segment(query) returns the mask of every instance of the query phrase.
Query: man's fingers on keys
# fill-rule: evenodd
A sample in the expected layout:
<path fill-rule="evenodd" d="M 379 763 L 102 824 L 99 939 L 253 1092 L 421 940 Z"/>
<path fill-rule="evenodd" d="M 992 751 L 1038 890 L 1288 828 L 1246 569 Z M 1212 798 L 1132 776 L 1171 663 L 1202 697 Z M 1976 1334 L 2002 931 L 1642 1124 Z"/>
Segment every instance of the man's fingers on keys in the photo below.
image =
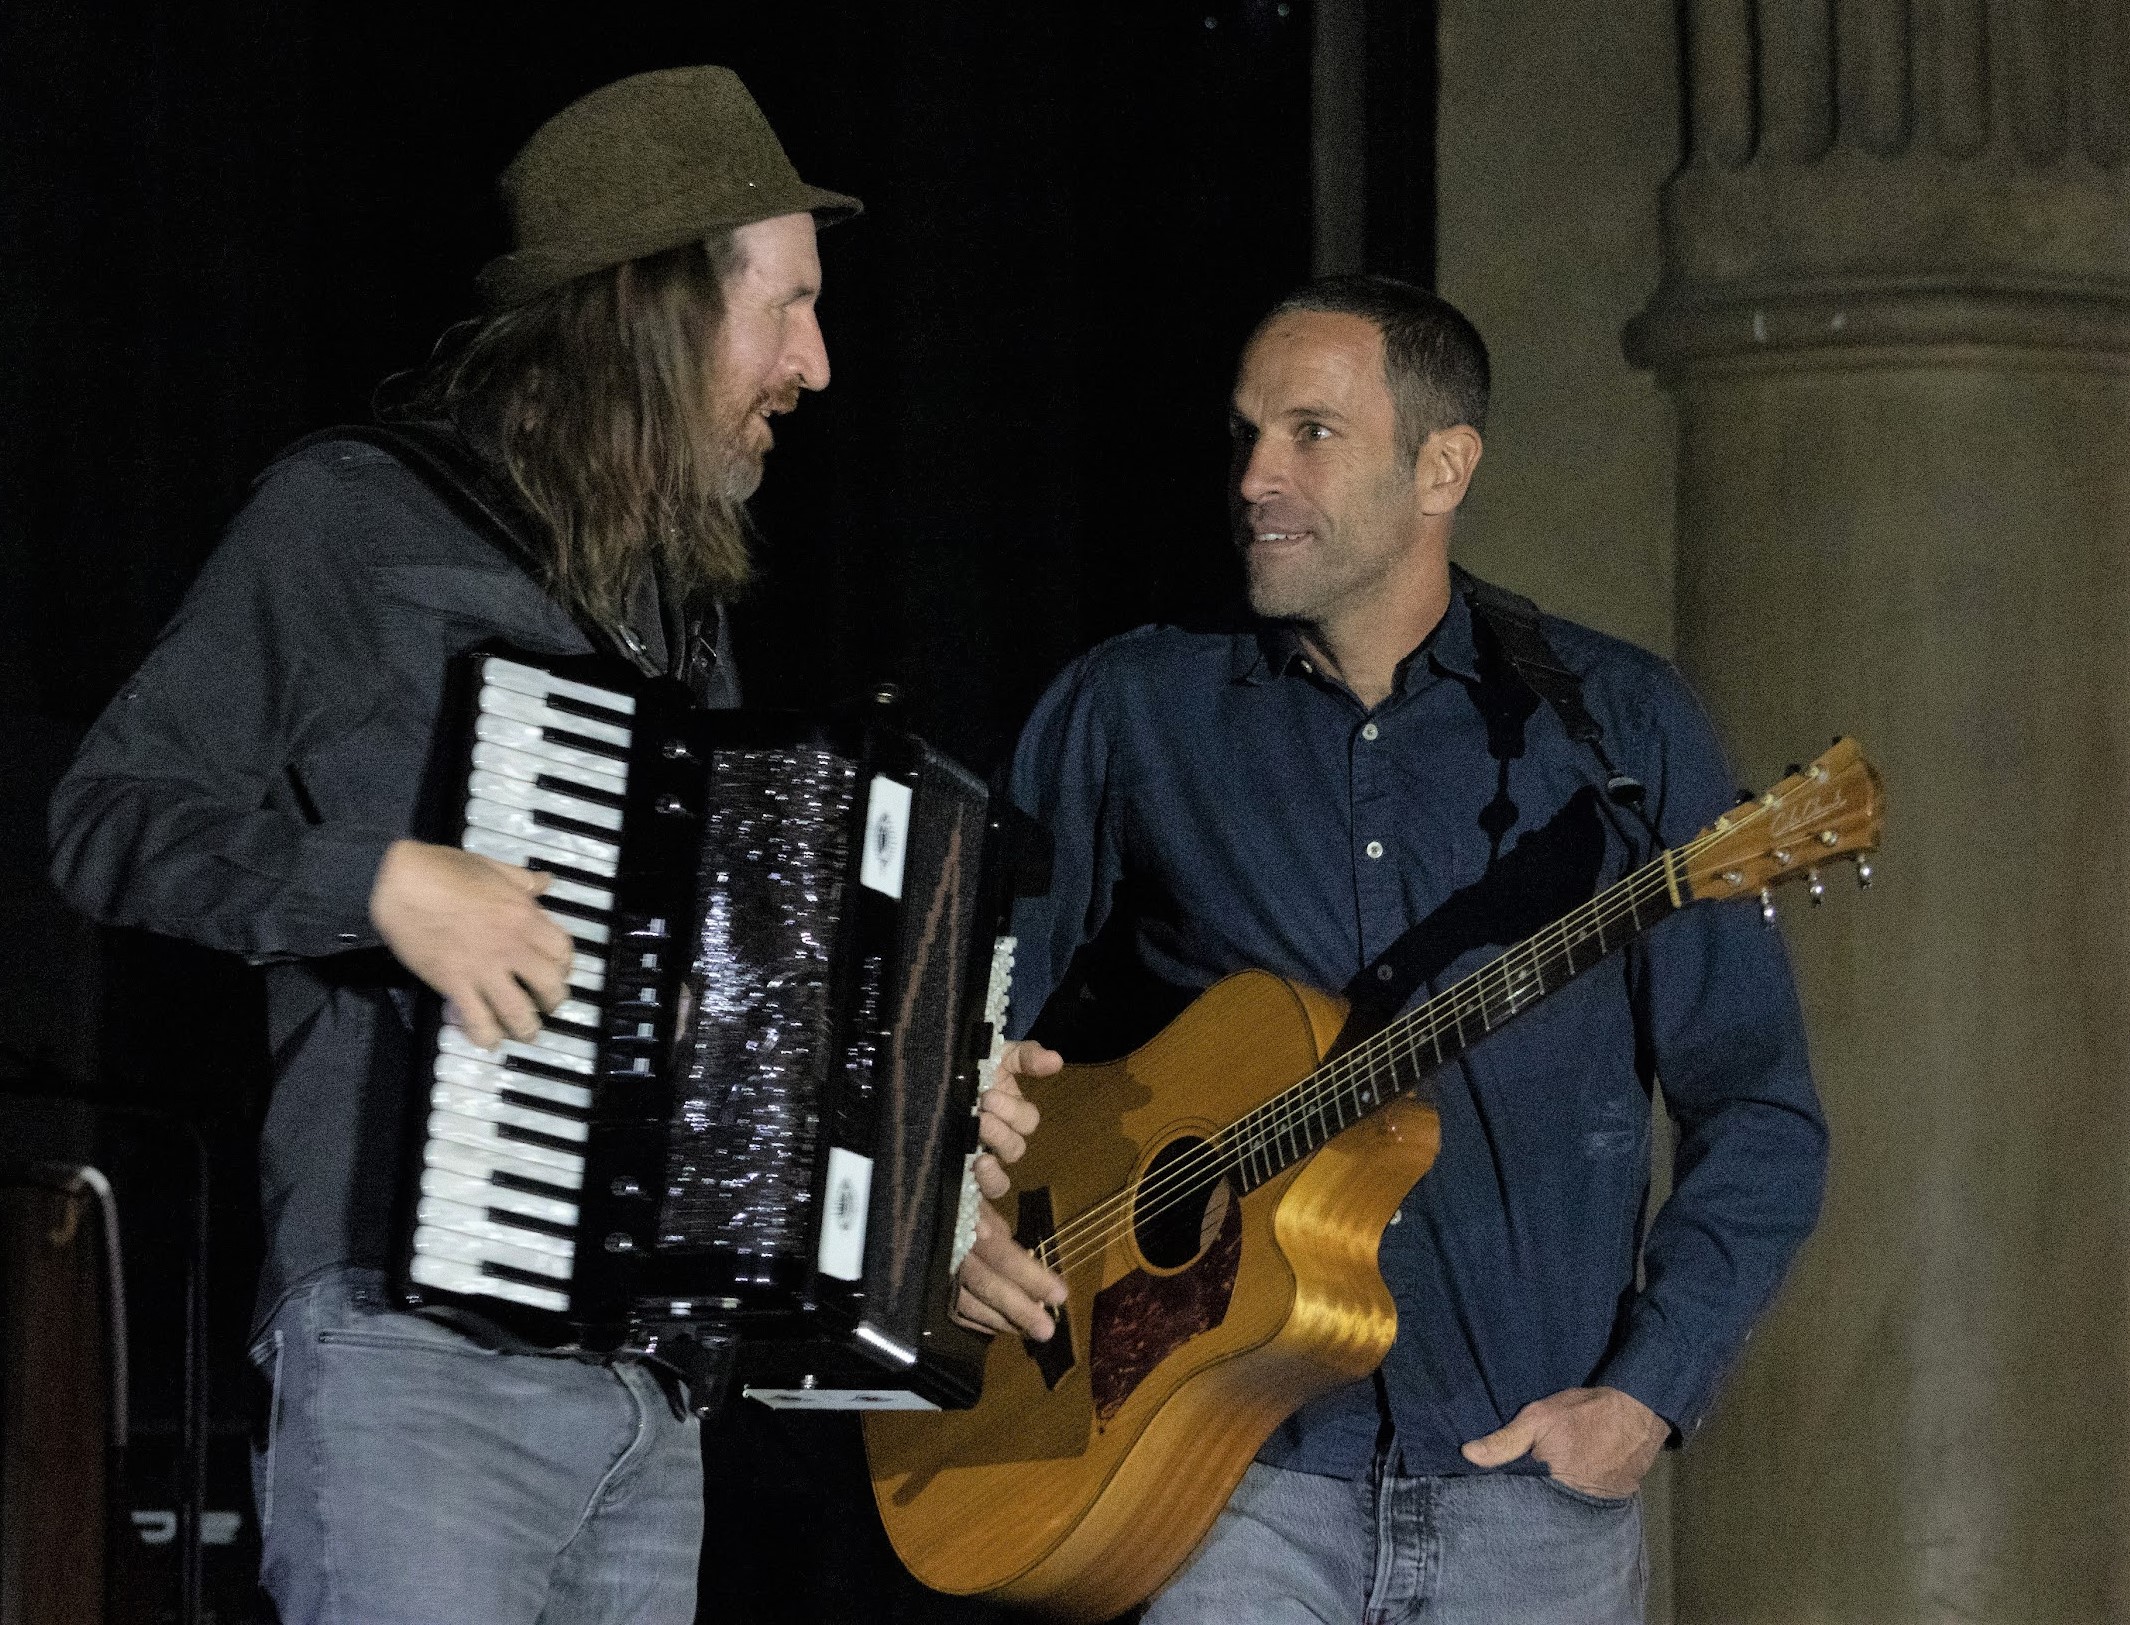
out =
<path fill-rule="evenodd" d="M 492 867 L 519 889 L 532 896 L 536 897 L 545 893 L 551 883 L 552 877 L 546 872 L 524 868 L 483 857 Z"/>
<path fill-rule="evenodd" d="M 981 1194 L 988 1200 L 996 1201 L 1003 1198 L 1011 1190 L 1011 1181 L 997 1157 L 985 1151 L 977 1156 L 974 1165 L 974 1175 Z"/>
<path fill-rule="evenodd" d="M 512 971 L 544 1010 L 550 1010 L 567 996 L 569 972 L 571 968 L 573 944 L 566 932 L 556 928 L 551 934 L 544 928 L 554 923 L 544 918 L 540 923 L 543 928 L 521 938 L 520 951 L 513 956 Z"/>
<path fill-rule="evenodd" d="M 1033 1104 L 1017 1098 L 994 1106 L 995 1088 L 984 1095 L 979 1114 L 979 1133 L 981 1142 L 1000 1164 L 1016 1162 L 1024 1155 L 1027 1147 L 1026 1135 L 1036 1127 L 1034 1120 L 1025 1121 L 1025 1127 L 1016 1122 L 1007 1107 L 1019 1107 L 1032 1118 L 1036 1114 Z M 987 1189 L 985 1194 L 995 1197 L 1004 1193 Z"/>
<path fill-rule="evenodd" d="M 518 981 L 542 1013 L 551 1012 L 569 996 L 566 972 L 549 962 L 535 962 L 519 968 L 515 973 Z"/>
<path fill-rule="evenodd" d="M 507 973 L 484 984 L 481 991 L 489 1009 L 502 1029 L 523 1043 L 536 1037 L 541 1029 L 541 1013 L 526 990 L 515 977 Z"/>
<path fill-rule="evenodd" d="M 1001 1057 L 1001 1066 L 1005 1074 L 1016 1077 L 1049 1077 L 1060 1071 L 1064 1063 L 1061 1055 L 1031 1040 L 1023 1039 L 1006 1045 Z"/>
<path fill-rule="evenodd" d="M 482 999 L 469 988 L 461 994 L 443 990 L 445 1021 L 458 1028 L 476 1047 L 492 1048 L 501 1036 Z"/>

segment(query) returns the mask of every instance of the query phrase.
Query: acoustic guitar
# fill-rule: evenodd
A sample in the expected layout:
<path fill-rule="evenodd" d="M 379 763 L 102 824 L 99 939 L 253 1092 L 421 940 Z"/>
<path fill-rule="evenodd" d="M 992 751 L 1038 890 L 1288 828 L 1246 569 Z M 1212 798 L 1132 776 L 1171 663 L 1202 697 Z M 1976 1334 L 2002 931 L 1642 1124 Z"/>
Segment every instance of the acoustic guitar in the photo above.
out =
<path fill-rule="evenodd" d="M 922 1582 L 945 1593 L 982 1593 L 1059 1620 L 1101 1621 L 1138 1604 L 1173 1574 L 1202 1539 L 1269 1433 L 1302 1402 L 1373 1371 L 1394 1340 L 1397 1316 L 1376 1264 L 1383 1229 L 1436 1154 L 1440 1126 L 1424 1090 L 1430 1074 L 1686 905 L 1756 896 L 1772 921 L 1772 885 L 1801 877 L 1819 900 L 1821 863 L 1848 856 L 1867 885 L 1881 823 L 1881 781 L 1854 742 L 1840 741 L 1827 754 L 1362 1041 L 1334 1050 L 1348 1012 L 1339 1000 L 1259 971 L 1230 976 L 1207 991 L 1157 1037 L 1125 1059 L 1026 1083 L 1043 1123 L 1014 1174 L 1017 1236 L 1069 1284 L 1051 1340 L 994 1339 L 978 1405 L 960 1413 L 868 1413 L 863 1422 L 878 1507 L 898 1555 Z"/>

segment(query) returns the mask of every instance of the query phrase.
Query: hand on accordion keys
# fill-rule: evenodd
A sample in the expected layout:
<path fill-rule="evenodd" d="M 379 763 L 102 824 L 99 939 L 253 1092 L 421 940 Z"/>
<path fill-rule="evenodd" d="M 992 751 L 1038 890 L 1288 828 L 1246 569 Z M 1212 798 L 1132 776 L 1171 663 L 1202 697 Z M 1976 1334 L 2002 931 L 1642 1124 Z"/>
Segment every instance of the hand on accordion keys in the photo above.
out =
<path fill-rule="evenodd" d="M 995 1082 L 982 1098 L 979 1122 L 980 1137 L 989 1154 L 977 1158 L 976 1175 L 985 1200 L 978 1211 L 975 1243 L 961 1267 L 956 1320 L 984 1332 L 1013 1331 L 1041 1342 L 1053 1331 L 1052 1307 L 1066 1302 L 1066 1283 L 1015 1241 L 1007 1225 L 990 1203 L 1005 1195 L 1011 1186 L 1003 1166 L 1019 1160 L 1040 1119 L 1036 1107 L 1021 1094 L 1019 1078 L 1052 1076 L 1064 1065 L 1059 1054 L 1025 1039 L 1007 1046 L 999 1061 Z"/>
<path fill-rule="evenodd" d="M 539 1033 L 541 1013 L 565 999 L 572 944 L 568 932 L 536 902 L 550 877 L 457 848 L 403 839 L 388 847 L 372 889 L 369 913 L 386 947 L 413 973 L 447 1000 L 469 1040 L 487 1050 L 507 1035 L 524 1040 Z"/>

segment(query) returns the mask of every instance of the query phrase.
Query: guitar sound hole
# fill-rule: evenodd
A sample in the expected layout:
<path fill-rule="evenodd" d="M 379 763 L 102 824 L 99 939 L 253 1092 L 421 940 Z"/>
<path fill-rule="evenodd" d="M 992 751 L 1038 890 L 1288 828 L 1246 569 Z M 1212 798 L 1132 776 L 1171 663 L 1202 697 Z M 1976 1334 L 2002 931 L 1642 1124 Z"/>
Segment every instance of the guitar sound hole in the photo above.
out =
<path fill-rule="evenodd" d="M 1234 1194 L 1228 1181 L 1219 1174 L 1208 1141 L 1187 1137 L 1162 1148 L 1138 1184 L 1134 1216 L 1134 1235 L 1140 1252 L 1150 1266 L 1159 1269 L 1176 1269 L 1196 1258 L 1218 1235 Z"/>

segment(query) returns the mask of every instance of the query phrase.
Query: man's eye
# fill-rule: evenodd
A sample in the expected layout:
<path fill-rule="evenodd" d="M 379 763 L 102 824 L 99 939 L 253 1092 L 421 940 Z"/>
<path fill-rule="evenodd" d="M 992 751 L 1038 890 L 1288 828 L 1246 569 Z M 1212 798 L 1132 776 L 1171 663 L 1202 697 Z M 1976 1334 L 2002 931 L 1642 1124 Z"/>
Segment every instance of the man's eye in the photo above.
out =
<path fill-rule="evenodd" d="M 1299 434 L 1302 439 L 1313 441 L 1320 441 L 1330 438 L 1332 430 L 1320 423 L 1307 422 L 1300 425 Z"/>

